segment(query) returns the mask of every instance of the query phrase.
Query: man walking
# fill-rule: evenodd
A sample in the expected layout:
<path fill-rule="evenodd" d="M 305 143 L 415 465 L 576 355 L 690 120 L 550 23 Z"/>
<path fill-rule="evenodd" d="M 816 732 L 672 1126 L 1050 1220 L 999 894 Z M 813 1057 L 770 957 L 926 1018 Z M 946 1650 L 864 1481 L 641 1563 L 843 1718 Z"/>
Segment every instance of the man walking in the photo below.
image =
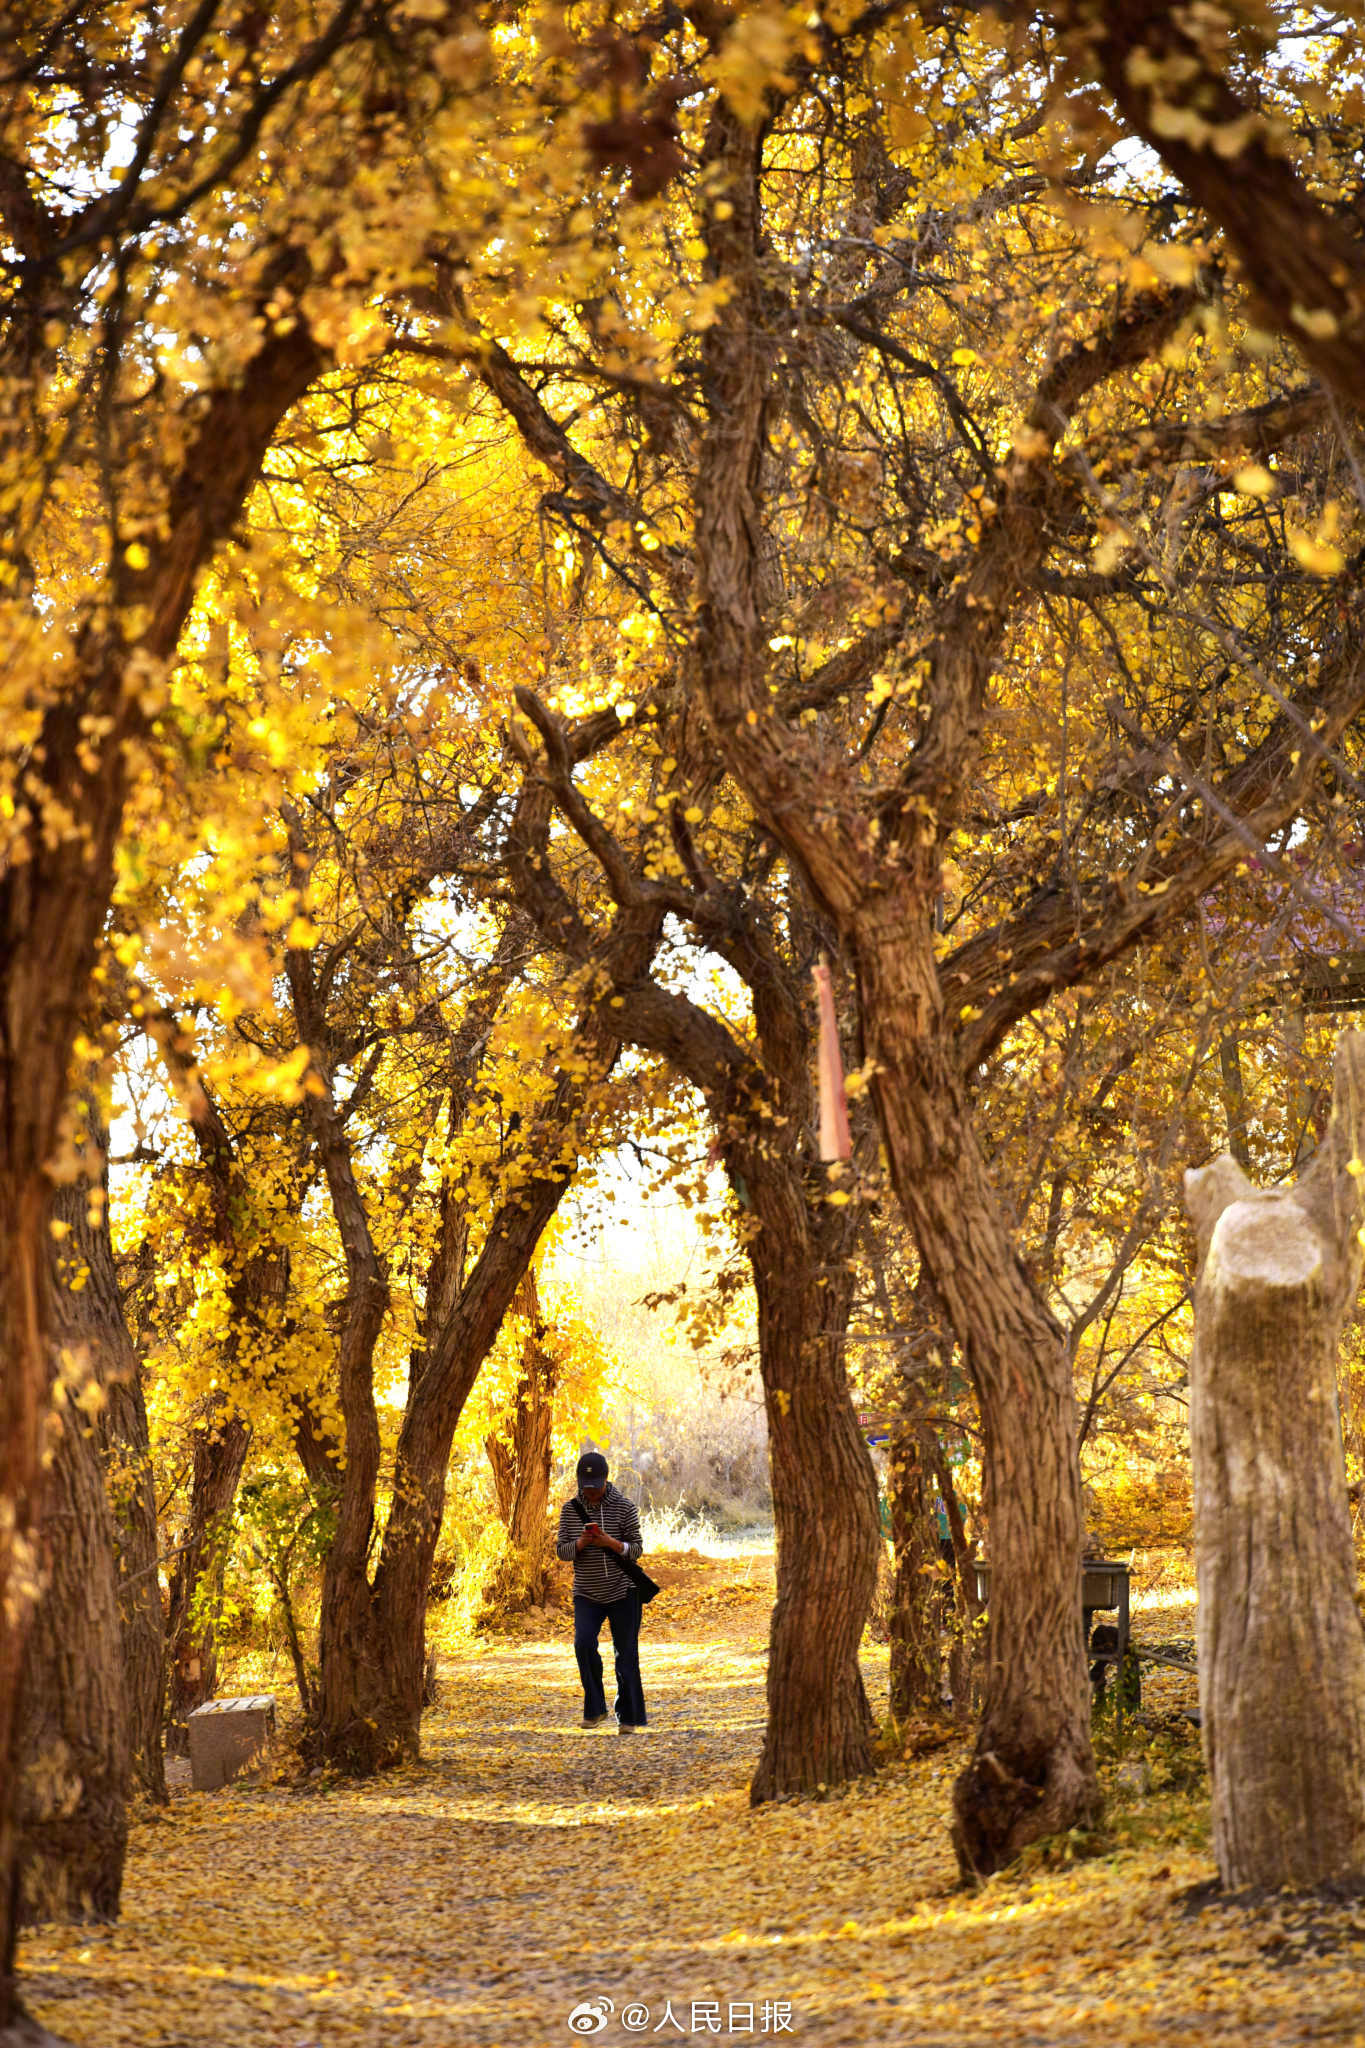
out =
<path fill-rule="evenodd" d="M 614 1651 L 616 1690 L 614 1709 L 622 1734 L 646 1726 L 646 1713 L 637 1654 L 642 1608 L 641 1598 L 617 1560 L 638 1560 L 643 1550 L 638 1515 L 632 1502 L 608 1482 L 608 1461 L 600 1451 L 588 1451 L 577 1461 L 579 1495 L 561 1508 L 556 1555 L 574 1564 L 575 1653 L 584 1691 L 583 1726 L 596 1726 L 608 1720 L 598 1642 L 602 1621 L 608 1620 Z"/>

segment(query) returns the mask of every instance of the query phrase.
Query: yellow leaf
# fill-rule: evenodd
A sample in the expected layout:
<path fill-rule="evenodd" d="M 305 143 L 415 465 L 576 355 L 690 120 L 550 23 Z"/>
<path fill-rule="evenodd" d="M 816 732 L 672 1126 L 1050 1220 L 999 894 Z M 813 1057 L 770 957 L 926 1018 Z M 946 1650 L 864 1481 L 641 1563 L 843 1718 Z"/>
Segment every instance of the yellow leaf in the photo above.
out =
<path fill-rule="evenodd" d="M 1331 338 L 1337 333 L 1339 324 L 1336 315 L 1326 308 L 1311 309 L 1295 304 L 1291 309 L 1291 318 L 1295 325 L 1312 338 L 1317 339 Z"/>
<path fill-rule="evenodd" d="M 1144 245 L 1141 251 L 1141 258 L 1159 277 L 1172 284 L 1183 286 L 1193 282 L 1198 272 L 1199 262 L 1196 252 L 1187 246 L 1176 244 L 1149 244 Z"/>
<path fill-rule="evenodd" d="M 1290 550 L 1297 562 L 1312 574 L 1322 576 L 1336 575 L 1344 566 L 1344 558 L 1339 549 L 1314 539 L 1302 530 L 1290 528 L 1287 535 Z"/>
<path fill-rule="evenodd" d="M 1264 499 L 1273 492 L 1275 480 L 1272 473 L 1259 463 L 1249 463 L 1236 471 L 1232 480 L 1235 489 L 1243 495 Z"/>
<path fill-rule="evenodd" d="M 888 136 L 893 146 L 899 148 L 909 148 L 932 132 L 932 123 L 919 108 L 903 103 L 892 103 L 886 110 L 886 124 Z"/>

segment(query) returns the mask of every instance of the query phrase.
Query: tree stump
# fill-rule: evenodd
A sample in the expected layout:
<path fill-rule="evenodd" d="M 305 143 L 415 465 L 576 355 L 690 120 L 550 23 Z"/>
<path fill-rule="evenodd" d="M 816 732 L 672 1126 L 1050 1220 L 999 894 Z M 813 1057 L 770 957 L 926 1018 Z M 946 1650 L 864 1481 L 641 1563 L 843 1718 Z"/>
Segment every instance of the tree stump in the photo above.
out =
<path fill-rule="evenodd" d="M 1228 1154 L 1185 1176 L 1186 1199 L 1200 1243 L 1191 1380 L 1199 1683 L 1203 1739 L 1212 1792 L 1214 1848 L 1223 1885 L 1307 1888 L 1365 1875 L 1365 1633 L 1359 1612 L 1336 1379 L 1337 1341 L 1360 1274 L 1365 1106 L 1365 1034 L 1349 1033 L 1339 1043 L 1329 1132 L 1297 1185 L 1258 1191 Z"/>

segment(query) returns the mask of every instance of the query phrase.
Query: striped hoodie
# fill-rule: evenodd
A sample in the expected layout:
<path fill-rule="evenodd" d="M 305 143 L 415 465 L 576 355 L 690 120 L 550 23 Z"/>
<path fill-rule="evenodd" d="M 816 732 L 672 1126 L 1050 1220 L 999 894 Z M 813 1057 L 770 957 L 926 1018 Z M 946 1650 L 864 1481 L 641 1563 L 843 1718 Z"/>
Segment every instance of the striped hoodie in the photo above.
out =
<path fill-rule="evenodd" d="M 575 1546 L 584 1526 L 570 1501 L 561 1508 L 556 1549 L 559 1559 L 574 1564 L 573 1593 L 607 1605 L 634 1591 L 615 1554 L 597 1545 L 587 1545 L 575 1557 Z M 637 1561 L 643 1552 L 639 1520 L 635 1505 L 608 1481 L 603 1498 L 595 1508 L 584 1502 L 590 1520 L 595 1519 L 604 1533 L 626 1543 L 628 1557 Z"/>

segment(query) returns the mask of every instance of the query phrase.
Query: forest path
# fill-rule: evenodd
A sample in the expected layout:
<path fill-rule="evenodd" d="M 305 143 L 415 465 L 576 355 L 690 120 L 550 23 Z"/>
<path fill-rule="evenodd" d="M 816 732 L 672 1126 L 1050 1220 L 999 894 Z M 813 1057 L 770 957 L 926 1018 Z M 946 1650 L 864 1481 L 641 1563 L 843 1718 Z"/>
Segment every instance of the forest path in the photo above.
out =
<path fill-rule="evenodd" d="M 745 1790 L 762 1733 L 765 1575 L 729 1562 L 692 1573 L 688 1595 L 659 1600 L 642 1644 L 651 1732 L 584 1731 L 568 1634 L 468 1651 L 446 1667 L 441 1703 L 427 1719 L 422 1764 L 362 1786 L 238 1785 L 218 1794 L 178 1796 L 167 1816 L 135 1829 L 121 1924 L 104 1930 L 40 1930 L 21 1956 L 28 2000 L 42 2021 L 85 2048 L 335 2048 L 536 2048 L 573 2039 L 569 2013 L 593 1997 L 612 2003 L 597 2040 L 788 2041 L 838 2048 L 861 2042 L 940 2048 L 1100 2048 L 1100 2044 L 1365 2042 L 1365 1920 L 1348 1904 L 1326 1914 L 1327 1955 L 1255 1912 L 1186 1913 L 1178 1894 L 1211 1868 L 1187 1848 L 1188 1805 L 1165 1825 L 1159 1801 L 1128 1834 L 1135 1845 L 1101 1859 L 1007 1876 L 973 1897 L 955 1891 L 945 1823 L 954 1758 L 948 1751 L 887 1767 L 873 1780 L 829 1801 L 750 1811 Z M 868 1659 L 874 1691 L 885 1652 Z"/>

